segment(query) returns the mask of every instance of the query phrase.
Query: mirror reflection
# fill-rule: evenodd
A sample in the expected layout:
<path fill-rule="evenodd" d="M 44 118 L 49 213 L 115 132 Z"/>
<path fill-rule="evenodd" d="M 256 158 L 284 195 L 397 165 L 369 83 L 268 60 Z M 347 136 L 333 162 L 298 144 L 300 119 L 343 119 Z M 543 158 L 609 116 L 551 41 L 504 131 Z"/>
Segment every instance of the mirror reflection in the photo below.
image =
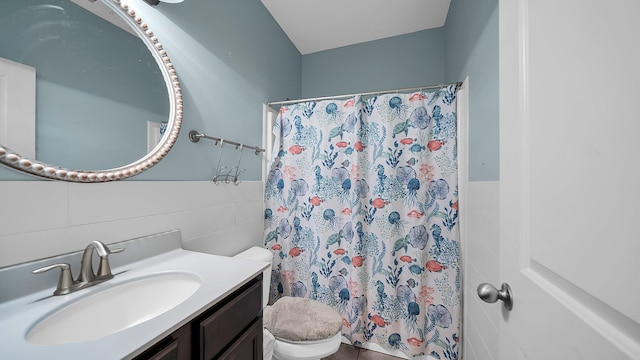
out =
<path fill-rule="evenodd" d="M 73 169 L 97 170 L 119 167 L 135 161 L 148 153 L 148 132 L 159 131 L 160 123 L 166 121 L 169 115 L 169 100 L 163 76 L 154 58 L 141 40 L 133 33 L 121 28 L 85 9 L 92 4 L 89 0 L 75 0 L 80 6 L 69 0 L 2 0 L 0 4 L 0 57 L 35 69 L 35 157 L 39 161 Z M 121 20 L 116 13 L 105 14 L 105 18 L 111 16 Z M 6 103 L 4 107 L 21 106 L 15 103 Z M 108 10 L 99 0 L 94 4 Z"/>

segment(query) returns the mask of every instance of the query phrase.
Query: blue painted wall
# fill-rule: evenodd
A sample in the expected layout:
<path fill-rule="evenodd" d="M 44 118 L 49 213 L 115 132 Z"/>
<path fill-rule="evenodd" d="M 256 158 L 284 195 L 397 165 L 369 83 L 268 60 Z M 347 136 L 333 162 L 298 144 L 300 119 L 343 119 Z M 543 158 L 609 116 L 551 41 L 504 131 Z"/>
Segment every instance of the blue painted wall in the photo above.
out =
<path fill-rule="evenodd" d="M 498 0 L 452 0 L 445 27 L 446 57 L 446 81 L 464 80 L 468 75 L 469 81 L 469 181 L 499 181 L 499 51 Z"/>
<path fill-rule="evenodd" d="M 262 146 L 262 104 L 272 100 L 289 97 L 296 98 L 301 95 L 301 55 L 259 0 L 190 0 L 177 4 L 161 4 L 152 8 L 146 5 L 142 8 L 150 26 L 158 29 L 158 35 L 168 51 L 182 81 L 184 100 L 184 117 L 183 130 L 178 141 L 166 158 L 153 168 L 137 177 L 133 180 L 209 180 L 215 175 L 218 159 L 222 159 L 222 166 L 232 167 L 241 160 L 240 168 L 247 169 L 240 180 L 261 180 L 261 158 L 249 152 L 241 153 L 233 147 L 227 146 L 223 148 L 206 139 L 194 144 L 189 141 L 187 134 L 192 129 L 214 136 L 250 145 Z"/>
<path fill-rule="evenodd" d="M 471 181 L 490 181 L 499 179 L 498 126 L 498 0 L 452 0 L 445 27 L 433 29 L 305 55 L 302 58 L 302 98 L 325 96 L 436 84 L 447 82 L 463 81 L 468 76 L 470 85 L 469 156 L 470 165 L 469 176 Z"/>
<path fill-rule="evenodd" d="M 251 0 L 191 0 L 178 4 L 162 4 L 151 8 L 140 0 L 131 0 L 139 13 L 157 33 L 175 65 L 183 85 L 185 112 L 183 130 L 177 143 L 167 157 L 156 166 L 131 180 L 206 180 L 211 178 L 218 163 L 220 147 L 207 140 L 192 144 L 186 135 L 192 128 L 211 135 L 249 144 L 261 145 L 262 102 L 417 86 L 470 79 L 470 181 L 498 181 L 498 4 L 497 0 L 452 0 L 447 22 L 444 27 L 301 56 L 260 1 Z M 258 157 L 245 153 L 240 167 L 247 169 L 243 180 L 260 180 L 261 165 Z M 240 153 L 231 147 L 224 147 L 223 165 L 232 166 L 239 160 Z M 0 167 L 0 180 L 34 179 Z"/>
<path fill-rule="evenodd" d="M 345 94 L 437 84 L 444 82 L 445 76 L 445 57 L 444 28 L 437 28 L 413 33 L 304 55 L 302 59 L 302 98 Z"/>
<path fill-rule="evenodd" d="M 155 32 L 167 51 L 178 72 L 183 87 L 184 111 L 183 129 L 176 144 L 167 157 L 145 173 L 135 176 L 130 180 L 210 180 L 213 176 L 218 163 L 221 148 L 210 141 L 190 142 L 187 133 L 192 129 L 215 136 L 260 147 L 262 140 L 262 103 L 276 99 L 288 98 L 299 98 L 301 94 L 301 55 L 259 0 L 191 0 L 176 4 L 162 3 L 154 8 L 139 0 L 129 0 L 131 4 Z M 241 180 L 259 180 L 261 176 L 261 159 L 249 152 L 243 153 L 241 168 L 247 168 Z M 234 166 L 240 158 L 240 152 L 227 145 L 223 154 L 223 165 Z M 0 180 L 33 180 L 33 178 L 0 166 Z"/>

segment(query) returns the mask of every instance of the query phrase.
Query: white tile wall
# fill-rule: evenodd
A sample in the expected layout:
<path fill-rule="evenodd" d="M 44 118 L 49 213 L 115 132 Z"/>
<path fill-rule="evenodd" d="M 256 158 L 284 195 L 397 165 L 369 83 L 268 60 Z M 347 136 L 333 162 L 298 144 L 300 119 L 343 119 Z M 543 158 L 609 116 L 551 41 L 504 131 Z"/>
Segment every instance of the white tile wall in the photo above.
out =
<path fill-rule="evenodd" d="M 231 184 L 216 184 L 206 181 L 127 181 L 98 184 L 77 184 L 58 182 L 32 181 L 0 181 L 0 268 L 82 249 L 92 240 L 98 240 L 108 243 L 120 241 L 174 229 L 181 229 L 184 247 L 193 250 L 204 251 L 221 255 L 232 255 L 252 246 L 262 245 L 263 217 L 262 182 L 242 182 L 238 187 Z"/>
<path fill-rule="evenodd" d="M 107 243 L 125 240 L 177 228 L 182 231 L 183 246 L 188 249 L 224 255 L 232 255 L 252 246 L 262 245 L 263 214 L 262 182 L 243 182 L 238 186 L 227 184 L 215 185 L 211 182 L 143 181 L 128 181 L 100 184 L 71 184 L 59 182 L 29 181 L 0 182 L 0 268 L 16 264 L 82 249 L 92 240 L 100 240 Z M 498 224 L 499 182 L 469 182 L 467 186 L 466 222 L 468 238 L 464 242 L 466 264 L 464 319 L 464 360 L 493 360 L 498 352 L 498 325 L 500 317 L 500 307 L 484 303 L 476 295 L 476 286 L 483 281 L 499 285 L 499 241 Z"/>
<path fill-rule="evenodd" d="M 500 306 L 485 303 L 478 298 L 476 287 L 483 282 L 500 284 L 499 265 L 499 182 L 467 182 L 467 203 L 464 208 L 466 215 L 462 221 L 466 221 L 466 239 L 462 239 L 465 259 L 464 312 L 464 360 L 495 360 L 499 351 L 498 325 L 501 317 Z"/>

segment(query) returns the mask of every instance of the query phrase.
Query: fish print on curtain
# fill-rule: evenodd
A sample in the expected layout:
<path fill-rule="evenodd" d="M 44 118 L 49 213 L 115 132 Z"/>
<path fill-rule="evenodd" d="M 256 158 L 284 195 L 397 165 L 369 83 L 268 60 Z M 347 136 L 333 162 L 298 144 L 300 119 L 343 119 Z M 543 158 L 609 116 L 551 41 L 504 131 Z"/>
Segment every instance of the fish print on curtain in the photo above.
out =
<path fill-rule="evenodd" d="M 342 333 L 355 345 L 372 342 L 389 349 L 400 350 L 409 356 L 430 355 L 438 359 L 457 359 L 460 339 L 460 301 L 461 275 L 459 251 L 456 121 L 455 104 L 457 87 L 453 85 L 437 91 L 381 95 L 375 97 L 300 103 L 281 108 L 275 127 L 274 157 L 265 187 L 265 246 L 274 253 L 271 301 L 285 295 L 310 298 L 335 307 L 343 317 Z"/>

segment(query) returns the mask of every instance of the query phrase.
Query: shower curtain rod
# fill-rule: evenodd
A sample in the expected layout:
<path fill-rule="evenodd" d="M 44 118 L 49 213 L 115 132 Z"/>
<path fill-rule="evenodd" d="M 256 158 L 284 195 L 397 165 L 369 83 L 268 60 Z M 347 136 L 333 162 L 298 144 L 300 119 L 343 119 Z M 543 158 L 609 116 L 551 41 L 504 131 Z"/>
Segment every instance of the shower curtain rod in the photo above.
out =
<path fill-rule="evenodd" d="M 373 95 L 377 95 L 389 93 L 402 92 L 420 90 L 426 90 L 430 89 L 441 88 L 452 85 L 457 85 L 458 87 L 462 85 L 462 82 L 458 81 L 458 82 L 449 83 L 445 83 L 437 85 L 431 85 L 419 87 L 403 88 L 388 90 L 377 91 L 362 93 L 347 94 L 343 95 L 320 97 L 302 99 L 294 100 L 290 100 L 271 102 L 266 103 L 268 106 L 277 105 L 284 105 L 298 103 L 302 102 L 317 101 L 328 100 L 342 98 L 346 98 L 353 97 L 357 95 L 364 96 Z"/>

